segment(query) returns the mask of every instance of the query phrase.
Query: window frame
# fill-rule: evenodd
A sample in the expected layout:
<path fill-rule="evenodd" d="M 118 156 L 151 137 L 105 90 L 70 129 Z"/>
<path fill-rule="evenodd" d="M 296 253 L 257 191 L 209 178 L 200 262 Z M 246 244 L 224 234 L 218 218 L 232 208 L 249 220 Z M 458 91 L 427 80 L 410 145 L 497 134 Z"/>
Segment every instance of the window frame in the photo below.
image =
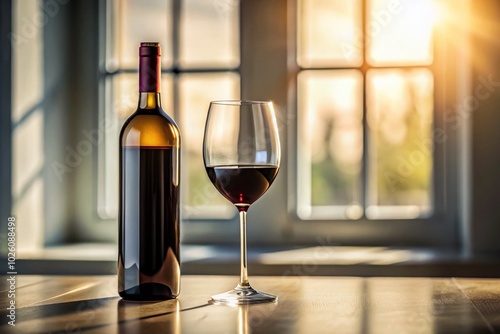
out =
<path fill-rule="evenodd" d="M 111 87 L 110 81 L 114 76 L 122 74 L 138 74 L 138 69 L 123 68 L 117 67 L 109 70 L 107 66 L 107 57 L 109 57 L 109 41 L 116 38 L 111 32 L 116 23 L 113 19 L 111 14 L 116 6 L 116 0 L 99 0 L 99 25 L 97 29 L 99 40 L 99 108 L 98 125 L 104 121 L 105 109 L 109 107 L 106 103 L 106 86 Z M 179 97 L 180 78 L 186 74 L 222 73 L 230 73 L 237 74 L 240 78 L 240 95 L 241 93 L 241 64 L 234 67 L 182 67 L 179 63 L 180 41 L 180 19 L 182 0 L 171 0 L 172 20 L 172 62 L 170 67 L 162 67 L 161 74 L 172 76 L 172 101 L 173 109 L 166 112 L 176 120 L 180 119 Z M 189 218 L 181 216 L 183 242 L 193 240 L 197 243 L 203 243 L 199 237 L 216 230 L 222 231 L 227 230 L 227 226 L 232 226 L 231 222 L 239 218 L 236 211 L 229 217 L 214 217 L 209 215 L 205 217 L 194 215 Z M 100 234 L 106 238 L 116 239 L 115 233 L 117 221 L 117 217 L 108 217 L 99 215 L 99 204 L 97 197 L 100 190 L 99 178 L 95 177 L 93 186 L 96 197 L 92 202 L 95 219 L 90 225 L 83 221 L 85 228 L 92 235 Z M 94 154 L 96 175 L 101 173 L 99 164 L 102 159 L 102 153 Z M 222 243 L 228 240 L 228 235 L 223 235 L 219 233 L 212 236 Z M 183 165 L 187 155 L 183 151 Z M 182 124 L 178 124 L 182 133 Z M 185 205 L 181 198 L 181 206 Z"/>
<path fill-rule="evenodd" d="M 111 70 L 108 69 L 108 53 L 115 53 L 114 46 L 115 43 L 109 43 L 117 37 L 113 35 L 116 28 L 115 17 L 111 14 L 117 12 L 116 4 L 116 0 L 101 0 L 99 8 L 99 17 L 100 21 L 99 26 L 100 35 L 99 46 L 99 53 L 100 65 L 99 72 L 100 76 L 99 83 L 99 124 L 104 122 L 108 107 L 107 89 L 112 89 L 112 79 L 121 74 L 139 74 L 138 68 L 131 68 L 116 66 Z M 202 67 L 198 66 L 194 67 L 184 67 L 180 66 L 179 58 L 180 50 L 180 19 L 182 7 L 182 0 L 170 0 L 172 15 L 172 27 L 171 31 L 172 49 L 172 62 L 169 67 L 161 67 L 161 75 L 170 75 L 172 79 L 172 110 L 165 111 L 176 120 L 178 126 L 182 128 L 178 121 L 181 119 L 180 111 L 179 82 L 182 76 L 188 74 L 214 74 L 218 73 L 237 74 L 240 78 L 241 83 L 240 65 L 232 67 Z M 200 216 L 196 214 L 182 220 L 188 222 L 207 221 L 216 222 L 220 220 L 232 220 L 237 217 L 237 213 L 227 217 L 217 216 L 211 211 L 207 216 Z M 117 217 L 108 216 L 101 214 L 99 209 L 100 203 L 99 198 L 94 204 L 97 215 L 99 221 L 107 221 L 116 222 Z M 104 168 L 102 148 L 100 149 L 97 158 L 97 174 L 103 173 L 102 169 Z M 95 185 L 98 199 L 100 191 L 99 176 Z M 183 150 L 184 162 L 186 154 Z"/>
<path fill-rule="evenodd" d="M 4 220 L 12 214 L 12 117 L 12 58 L 11 54 L 13 51 L 11 42 L 8 37 L 13 27 L 13 7 L 12 0 L 0 1 L 0 47 L 2 51 L 0 55 L 0 72 L 3 74 L 0 78 L 0 111 L 0 143 L 0 150 L 2 158 L 0 161 L 0 168 L 2 172 L 0 176 L 0 215 Z M 7 244 L 7 224 L 3 222 L 0 226 L 0 240 L 3 244 Z M 8 252 L 5 247 L 0 253 L 1 256 Z"/>
<path fill-rule="evenodd" d="M 446 45 L 450 44 L 441 30 L 437 28 L 433 36 L 433 45 L 434 61 L 428 66 L 403 65 L 387 66 L 372 66 L 367 63 L 366 47 L 363 47 L 363 62 L 360 66 L 327 67 L 321 68 L 301 68 L 297 63 L 297 38 L 290 38 L 290 56 L 294 61 L 292 65 L 293 76 L 289 104 L 297 120 L 297 75 L 303 70 L 314 70 L 357 69 L 363 74 L 363 127 L 362 186 L 362 206 L 366 209 L 367 195 L 367 148 L 369 141 L 367 122 L 366 89 L 367 85 L 366 76 L 369 69 L 404 69 L 425 68 L 430 70 L 434 77 L 434 92 L 433 129 L 442 128 L 449 138 L 443 143 L 438 143 L 434 140 L 432 181 L 433 193 L 433 213 L 427 218 L 403 219 L 368 219 L 365 212 L 362 218 L 357 220 L 341 219 L 337 220 L 315 219 L 301 219 L 296 213 L 297 197 L 296 192 L 289 192 L 289 215 L 297 241 L 307 242 L 316 236 L 317 242 L 322 236 L 334 243 L 364 245 L 390 245 L 455 247 L 458 241 L 457 207 L 456 197 L 457 185 L 456 168 L 444 169 L 448 162 L 456 161 L 456 131 L 443 121 L 444 110 L 449 110 L 457 96 L 449 87 L 456 81 L 457 63 L 446 56 L 448 52 Z M 291 128 L 289 139 L 294 149 L 290 150 L 291 172 L 289 178 L 292 187 L 298 176 L 297 171 L 298 125 L 296 121 Z M 289 21 L 290 35 L 297 36 L 298 0 L 290 0 Z M 367 0 L 361 0 L 362 22 L 362 31 L 366 32 L 366 24 L 368 17 Z M 367 44 L 363 33 L 363 46 Z"/>
<path fill-rule="evenodd" d="M 456 84 L 461 63 L 460 59 L 448 57 L 450 43 L 442 32 L 434 33 L 434 61 L 430 67 L 434 77 L 434 128 L 439 124 L 447 133 L 448 139 L 443 143 L 435 143 L 433 159 L 434 214 L 428 219 L 357 220 L 346 220 L 300 219 L 296 213 L 297 145 L 297 76 L 300 70 L 296 61 L 297 49 L 297 0 L 255 0 L 240 2 L 240 66 L 234 70 L 240 73 L 242 99 L 254 99 L 273 100 L 277 112 L 283 156 L 279 175 L 263 200 L 253 205 L 248 218 L 249 225 L 248 238 L 249 243 L 272 245 L 310 245 L 337 244 L 362 245 L 456 247 L 458 243 L 458 216 L 457 191 L 460 187 L 456 167 L 459 133 L 443 120 L 444 110 L 449 110 L 460 97 Z M 238 243 L 236 219 L 226 220 L 199 218 L 193 219 L 183 219 L 182 238 L 185 243 L 219 244 Z M 363 88 L 363 142 L 366 148 L 366 90 Z M 174 117 L 178 118 L 178 93 L 174 87 Z M 178 48 L 177 31 L 174 27 L 174 50 Z M 173 0 L 174 10 L 180 10 L 180 0 Z M 363 26 L 366 21 L 366 5 L 363 5 Z M 180 74 L 170 70 L 162 70 L 162 73 Z M 108 0 L 101 0 L 100 10 L 106 4 Z M 101 25 L 106 24 L 106 17 L 100 18 Z M 259 27 L 254 27 L 257 19 L 262 20 Z M 178 15 L 173 14 L 175 20 L 179 20 Z M 267 28 L 268 34 L 260 34 Z M 367 81 L 362 81 L 365 89 Z M 363 176 L 367 172 L 363 166 Z M 367 76 L 365 67 L 363 77 Z M 267 61 L 259 63 L 263 58 Z M 174 67 L 176 57 L 174 52 Z M 199 69 L 191 71 L 197 73 Z"/>

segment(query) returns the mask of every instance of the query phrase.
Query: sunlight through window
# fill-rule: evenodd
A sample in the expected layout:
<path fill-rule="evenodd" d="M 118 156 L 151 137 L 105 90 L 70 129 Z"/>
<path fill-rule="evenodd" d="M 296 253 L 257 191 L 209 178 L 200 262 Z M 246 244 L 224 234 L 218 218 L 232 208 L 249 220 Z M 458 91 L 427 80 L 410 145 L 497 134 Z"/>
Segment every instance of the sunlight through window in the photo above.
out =
<path fill-rule="evenodd" d="M 302 67 L 297 80 L 298 133 L 297 188 L 297 214 L 304 219 L 411 219 L 430 215 L 433 207 L 433 137 L 434 93 L 432 65 L 433 61 L 433 31 L 439 10 L 433 0 L 414 1 L 410 0 L 396 1 L 387 0 L 341 1 L 298 1 L 297 64 Z"/>

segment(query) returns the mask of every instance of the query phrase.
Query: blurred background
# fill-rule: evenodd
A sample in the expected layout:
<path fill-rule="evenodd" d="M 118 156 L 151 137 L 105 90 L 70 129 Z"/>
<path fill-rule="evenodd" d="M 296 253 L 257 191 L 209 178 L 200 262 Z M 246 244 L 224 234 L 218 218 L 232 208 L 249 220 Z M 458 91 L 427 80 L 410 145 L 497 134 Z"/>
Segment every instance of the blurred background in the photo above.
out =
<path fill-rule="evenodd" d="M 0 123 L 1 172 L 0 201 L 2 244 L 6 245 L 7 217 L 16 216 L 18 272 L 42 274 L 114 273 L 117 243 L 118 171 L 118 134 L 122 124 L 135 109 L 138 97 L 138 46 L 141 41 L 159 41 L 162 48 L 162 98 L 164 110 L 176 120 L 183 136 L 182 191 L 182 257 L 184 273 L 236 274 L 239 265 L 237 213 L 208 181 L 201 156 L 203 129 L 209 101 L 219 99 L 273 100 L 276 108 L 283 152 L 281 171 L 267 194 L 250 209 L 248 231 L 252 274 L 281 274 L 289 268 L 311 266 L 293 274 L 328 275 L 500 276 L 500 201 L 497 193 L 500 188 L 500 65 L 500 2 L 491 0 L 158 0 L 6 0 L 1 2 Z"/>

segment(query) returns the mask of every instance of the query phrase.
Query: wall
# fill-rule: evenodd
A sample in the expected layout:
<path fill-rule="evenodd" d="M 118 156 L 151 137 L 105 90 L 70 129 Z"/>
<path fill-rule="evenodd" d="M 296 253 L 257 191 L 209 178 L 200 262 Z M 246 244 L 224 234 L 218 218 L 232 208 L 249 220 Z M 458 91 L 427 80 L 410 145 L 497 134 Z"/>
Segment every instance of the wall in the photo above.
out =
<path fill-rule="evenodd" d="M 485 86 L 490 94 L 487 98 L 480 100 L 478 107 L 472 112 L 472 227 L 471 236 L 472 248 L 475 253 L 500 253 L 500 194 L 500 55 L 500 2 L 495 0 L 482 0 L 472 2 L 472 14 L 473 18 L 471 36 L 472 78 L 471 95 L 476 96 L 482 91 L 476 91 L 481 85 Z M 484 83 L 491 80 L 490 84 Z"/>

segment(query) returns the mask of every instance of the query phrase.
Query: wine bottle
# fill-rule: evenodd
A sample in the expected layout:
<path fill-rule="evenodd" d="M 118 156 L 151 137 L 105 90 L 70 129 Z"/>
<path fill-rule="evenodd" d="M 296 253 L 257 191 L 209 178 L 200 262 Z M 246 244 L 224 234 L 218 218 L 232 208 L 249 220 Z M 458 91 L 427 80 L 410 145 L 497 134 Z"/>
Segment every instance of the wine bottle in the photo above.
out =
<path fill-rule="evenodd" d="M 179 215 L 180 145 L 180 133 L 176 123 L 162 110 L 160 96 L 160 82 L 161 74 L 160 65 L 161 51 L 159 43 L 141 43 L 139 50 L 139 101 L 137 110 L 129 117 L 122 127 L 119 138 L 120 164 L 119 178 L 120 182 L 118 276 L 119 295 L 124 299 L 135 300 L 159 300 L 176 298 L 180 292 Z"/>

